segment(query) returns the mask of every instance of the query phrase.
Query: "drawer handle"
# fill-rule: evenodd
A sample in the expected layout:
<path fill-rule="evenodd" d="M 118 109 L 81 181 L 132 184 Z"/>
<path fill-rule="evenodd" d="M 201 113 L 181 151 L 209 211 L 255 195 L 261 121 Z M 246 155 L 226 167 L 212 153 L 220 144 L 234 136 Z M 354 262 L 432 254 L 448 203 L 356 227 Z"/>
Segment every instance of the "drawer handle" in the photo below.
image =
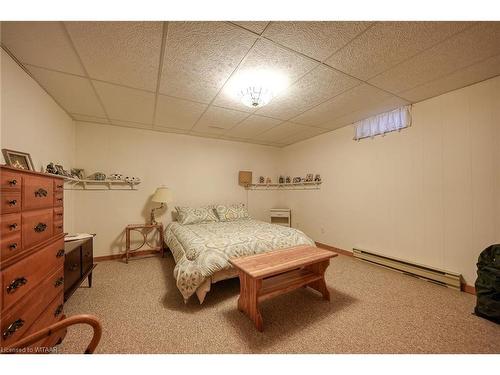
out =
<path fill-rule="evenodd" d="M 9 180 L 8 183 L 9 185 L 13 186 L 17 185 L 17 180 L 15 179 L 11 179 L 13 180 Z"/>
<path fill-rule="evenodd" d="M 56 255 L 57 258 L 59 258 L 65 255 L 65 251 L 64 249 L 60 249 L 60 251 L 59 249 Z"/>
<path fill-rule="evenodd" d="M 63 188 L 63 185 L 56 185 L 56 188 L 61 189 Z"/>
<path fill-rule="evenodd" d="M 55 318 L 56 317 L 60 315 L 62 313 L 63 309 L 63 304 L 60 304 L 56 309 L 54 313 Z"/>
<path fill-rule="evenodd" d="M 56 198 L 57 201 L 63 201 L 63 198 Z"/>
<path fill-rule="evenodd" d="M 39 188 L 39 189 L 35 191 L 35 196 L 38 197 L 46 197 L 48 193 L 47 190 L 43 189 L 44 188 Z"/>
<path fill-rule="evenodd" d="M 7 328 L 3 333 L 3 339 L 7 339 L 8 337 L 12 335 L 24 325 L 25 321 L 21 319 L 17 319 L 17 320 L 10 324 Z"/>
<path fill-rule="evenodd" d="M 59 278 L 54 282 L 54 286 L 57 287 L 61 286 L 63 284 L 64 280 L 64 279 L 65 278 L 61 277 Z"/>
<path fill-rule="evenodd" d="M 14 292 L 19 288 L 27 283 L 29 281 L 24 277 L 19 277 L 12 281 L 7 288 L 7 293 L 10 294 Z"/>
<path fill-rule="evenodd" d="M 79 264 L 77 263 L 75 263 L 70 266 L 70 271 L 74 271 L 78 268 Z"/>
<path fill-rule="evenodd" d="M 63 216 L 63 213 L 58 213 L 55 215 L 59 216 Z"/>
<path fill-rule="evenodd" d="M 55 228 L 60 229 L 64 228 L 63 227 L 63 225 L 59 225 Z"/>
<path fill-rule="evenodd" d="M 34 227 L 34 231 L 39 233 L 45 231 L 47 227 L 48 226 L 44 223 L 39 223 Z"/>
<path fill-rule="evenodd" d="M 13 199 L 15 200 L 12 200 L 8 201 L 9 206 L 13 206 L 17 205 L 17 200 Z"/>
<path fill-rule="evenodd" d="M 13 223 L 9 225 L 9 227 L 11 231 L 15 230 L 18 226 L 18 225 L 17 223 Z"/>
<path fill-rule="evenodd" d="M 16 243 L 10 243 L 12 244 L 8 244 L 10 245 L 8 246 L 10 250 L 15 250 L 17 248 L 18 244 Z"/>

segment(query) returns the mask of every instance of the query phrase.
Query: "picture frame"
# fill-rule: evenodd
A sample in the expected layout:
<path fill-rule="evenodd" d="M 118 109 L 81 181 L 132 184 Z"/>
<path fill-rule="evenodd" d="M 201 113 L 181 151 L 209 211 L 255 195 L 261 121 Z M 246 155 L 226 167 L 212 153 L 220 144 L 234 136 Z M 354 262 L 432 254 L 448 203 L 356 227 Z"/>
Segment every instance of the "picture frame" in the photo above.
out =
<path fill-rule="evenodd" d="M 7 149 L 2 149 L 2 153 L 4 157 L 5 161 L 7 165 L 12 167 L 24 170 L 33 171 L 35 170 L 30 154 L 25 152 Z"/>

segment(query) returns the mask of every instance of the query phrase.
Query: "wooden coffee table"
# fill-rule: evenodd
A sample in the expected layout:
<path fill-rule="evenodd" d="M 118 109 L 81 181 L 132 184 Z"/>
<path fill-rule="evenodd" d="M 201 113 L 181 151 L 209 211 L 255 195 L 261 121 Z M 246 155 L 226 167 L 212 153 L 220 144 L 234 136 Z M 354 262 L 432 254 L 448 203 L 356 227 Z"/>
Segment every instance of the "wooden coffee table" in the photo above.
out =
<path fill-rule="evenodd" d="M 248 315 L 259 331 L 263 331 L 263 321 L 259 309 L 259 302 L 299 288 L 307 286 L 320 292 L 325 300 L 331 300 L 324 278 L 324 273 L 329 265 L 330 259 L 339 255 L 330 251 L 310 246 L 298 246 L 293 248 L 282 249 L 255 255 L 229 259 L 230 263 L 238 270 L 240 282 L 240 296 L 238 300 L 238 309 Z"/>

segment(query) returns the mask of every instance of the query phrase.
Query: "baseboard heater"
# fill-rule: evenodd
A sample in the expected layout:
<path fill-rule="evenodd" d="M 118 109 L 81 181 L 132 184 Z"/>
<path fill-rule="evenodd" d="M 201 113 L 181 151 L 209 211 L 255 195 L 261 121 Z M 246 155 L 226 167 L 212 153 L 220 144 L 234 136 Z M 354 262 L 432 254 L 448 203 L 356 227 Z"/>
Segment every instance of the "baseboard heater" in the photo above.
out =
<path fill-rule="evenodd" d="M 354 248 L 353 251 L 354 257 L 364 261 L 398 271 L 418 278 L 455 289 L 461 290 L 461 275 L 456 273 L 446 271 L 406 261 L 359 249 Z"/>

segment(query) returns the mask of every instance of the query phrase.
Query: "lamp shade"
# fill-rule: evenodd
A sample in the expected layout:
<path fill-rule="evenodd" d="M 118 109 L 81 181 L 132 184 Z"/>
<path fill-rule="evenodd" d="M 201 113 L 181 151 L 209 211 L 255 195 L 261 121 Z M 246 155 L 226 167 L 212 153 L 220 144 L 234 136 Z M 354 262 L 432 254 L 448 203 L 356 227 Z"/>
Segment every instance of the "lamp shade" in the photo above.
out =
<path fill-rule="evenodd" d="M 173 201 L 173 196 L 172 192 L 168 187 L 162 186 L 157 188 L 152 198 L 152 201 L 155 202 L 164 203 L 168 203 Z"/>

